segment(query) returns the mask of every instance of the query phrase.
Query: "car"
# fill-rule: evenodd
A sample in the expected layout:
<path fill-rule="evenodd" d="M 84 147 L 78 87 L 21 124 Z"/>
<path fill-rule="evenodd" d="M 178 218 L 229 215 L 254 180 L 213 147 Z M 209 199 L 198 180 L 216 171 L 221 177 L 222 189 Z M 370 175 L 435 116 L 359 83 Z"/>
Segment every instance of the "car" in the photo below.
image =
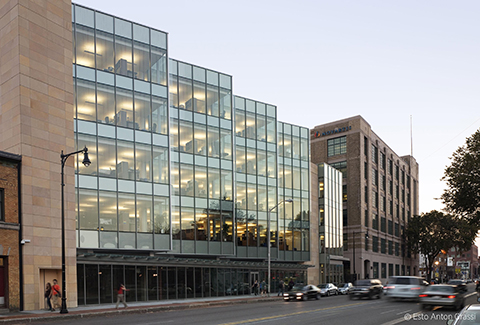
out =
<path fill-rule="evenodd" d="M 321 291 L 317 286 L 308 284 L 307 285 L 301 284 L 295 284 L 292 289 L 286 293 L 285 292 L 283 297 L 285 301 L 296 300 L 301 300 L 305 301 L 309 299 L 310 298 L 314 298 L 318 300 L 319 300 L 321 295 Z"/>
<path fill-rule="evenodd" d="M 468 289 L 467 288 L 466 281 L 465 281 L 461 279 L 450 279 L 447 283 L 447 284 L 456 285 L 460 287 L 465 292 L 467 292 Z"/>
<path fill-rule="evenodd" d="M 419 300 L 419 295 L 423 293 L 429 284 L 424 278 L 413 276 L 393 276 L 388 279 L 388 284 L 385 288 L 384 292 L 387 297 L 391 299 L 398 299 L 396 298 L 404 299 Z"/>
<path fill-rule="evenodd" d="M 472 304 L 474 305 L 469 305 L 462 309 L 459 313 L 455 314 L 456 317 L 453 319 L 449 319 L 447 322 L 448 325 L 458 325 L 475 324 L 475 321 L 480 319 L 480 305 L 478 304 Z"/>
<path fill-rule="evenodd" d="M 319 284 L 318 287 L 321 291 L 321 295 L 323 296 L 338 295 L 338 288 L 332 283 L 326 283 L 324 284 Z"/>
<path fill-rule="evenodd" d="M 338 286 L 338 290 L 339 294 L 346 295 L 350 294 L 353 288 L 353 284 L 349 282 L 347 283 L 343 283 Z"/>
<path fill-rule="evenodd" d="M 465 297 L 465 293 L 460 286 L 444 284 L 440 284 L 438 285 L 432 285 L 427 288 L 424 292 L 419 295 L 419 298 L 422 309 L 427 309 L 434 306 L 447 306 L 452 307 L 456 310 L 460 310 L 464 307 Z"/>
<path fill-rule="evenodd" d="M 383 286 L 380 280 L 376 279 L 365 279 L 363 280 L 358 280 L 356 281 L 352 290 L 349 296 L 351 300 L 352 299 L 363 298 L 365 297 L 371 299 L 376 298 L 380 299 L 383 292 Z"/>

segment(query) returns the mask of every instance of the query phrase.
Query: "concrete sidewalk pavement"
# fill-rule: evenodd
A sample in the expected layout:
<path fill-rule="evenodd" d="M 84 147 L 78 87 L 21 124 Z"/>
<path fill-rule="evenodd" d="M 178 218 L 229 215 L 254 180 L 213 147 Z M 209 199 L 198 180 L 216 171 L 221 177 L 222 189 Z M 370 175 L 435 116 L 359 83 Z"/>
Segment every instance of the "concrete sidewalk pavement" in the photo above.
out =
<path fill-rule="evenodd" d="M 106 304 L 82 306 L 68 309 L 68 313 L 64 314 L 60 314 L 58 310 L 54 312 L 43 310 L 12 312 L 4 314 L 0 314 L 0 324 L 20 324 L 38 321 L 54 320 L 74 318 L 93 317 L 107 314 L 128 313 L 136 313 L 159 312 L 164 311 L 206 307 L 248 303 L 279 300 L 282 299 L 275 294 L 269 297 L 249 295 L 245 296 L 229 296 L 221 297 L 199 298 L 176 300 L 169 300 L 145 302 L 127 302 L 129 308 L 124 308 L 121 303 L 119 309 L 115 309 L 115 304 Z"/>

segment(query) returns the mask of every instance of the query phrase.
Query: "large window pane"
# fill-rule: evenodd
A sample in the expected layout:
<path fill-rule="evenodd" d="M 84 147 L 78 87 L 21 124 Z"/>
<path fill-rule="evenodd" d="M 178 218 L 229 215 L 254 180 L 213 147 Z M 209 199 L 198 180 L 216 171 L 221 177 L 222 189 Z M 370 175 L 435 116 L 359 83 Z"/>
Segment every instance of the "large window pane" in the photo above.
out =
<path fill-rule="evenodd" d="M 135 199 L 133 194 L 122 193 L 118 193 L 118 203 L 119 227 L 119 231 L 130 232 L 135 232 Z"/>
<path fill-rule="evenodd" d="M 98 199 L 100 211 L 99 217 L 100 219 L 100 224 L 101 230 L 117 231 L 117 196 L 116 192 L 112 192 L 100 191 L 99 194 L 99 199 Z"/>
<path fill-rule="evenodd" d="M 95 87 L 95 83 L 79 79 L 77 79 L 76 100 L 76 108 L 77 118 L 81 120 L 96 121 L 96 108 Z"/>
<path fill-rule="evenodd" d="M 118 161 L 117 166 L 117 174 L 118 178 L 134 180 L 136 179 L 135 175 L 136 174 L 134 167 L 134 159 L 133 143 L 124 141 L 117 141 L 117 157 Z"/>
<path fill-rule="evenodd" d="M 116 59 L 115 68 L 115 73 L 125 76 L 133 77 L 132 51 L 132 40 L 120 37 L 117 35 L 115 39 L 115 61 Z"/>
<path fill-rule="evenodd" d="M 196 166 L 195 169 L 195 196 L 197 197 L 206 198 L 207 196 L 207 190 L 208 186 L 207 181 L 207 171 L 206 167 Z"/>
<path fill-rule="evenodd" d="M 157 83 L 163 85 L 167 85 L 166 67 L 167 63 L 166 58 L 166 51 L 152 46 L 151 49 L 151 60 L 152 64 L 151 71 L 151 79 L 153 83 Z"/>
<path fill-rule="evenodd" d="M 117 88 L 116 99 L 116 125 L 124 127 L 132 128 L 134 127 L 133 116 L 133 101 L 132 92 L 124 89 Z"/>
<path fill-rule="evenodd" d="M 246 167 L 246 147 L 236 146 L 236 171 L 238 172 L 245 173 L 247 172 Z"/>
<path fill-rule="evenodd" d="M 231 95 L 231 91 L 224 89 L 220 89 L 220 117 L 221 117 L 225 119 L 231 120 L 232 114 Z"/>
<path fill-rule="evenodd" d="M 208 155 L 211 157 L 219 157 L 220 149 L 219 135 L 219 131 L 218 128 L 210 127 L 208 129 Z"/>
<path fill-rule="evenodd" d="M 98 137 L 98 164 L 99 176 L 106 177 L 116 177 L 116 151 L 115 140 L 106 138 Z"/>
<path fill-rule="evenodd" d="M 180 167 L 180 179 L 181 195 L 192 196 L 196 195 L 195 194 L 195 190 L 199 191 L 198 190 L 196 184 L 194 180 L 193 169 L 193 165 L 181 164 Z"/>
<path fill-rule="evenodd" d="M 194 208 L 189 208 L 183 207 L 181 210 L 181 238 L 184 240 L 194 240 L 195 238 L 195 212 Z"/>
<path fill-rule="evenodd" d="M 247 112 L 246 115 L 246 129 L 245 136 L 248 138 L 252 139 L 256 139 L 256 135 L 255 118 L 255 114 Z"/>
<path fill-rule="evenodd" d="M 236 110 L 235 115 L 235 132 L 237 136 L 245 137 L 245 112 L 241 110 Z"/>
<path fill-rule="evenodd" d="M 167 104 L 167 100 L 162 98 L 156 97 L 152 97 L 152 131 L 155 133 L 168 134 L 168 127 L 167 108 L 168 108 Z"/>
<path fill-rule="evenodd" d="M 168 148 L 153 146 L 153 181 L 157 183 L 168 183 L 169 178 L 168 157 Z"/>
<path fill-rule="evenodd" d="M 231 131 L 227 130 L 221 129 L 221 158 L 231 160 L 232 158 L 232 136 Z"/>
<path fill-rule="evenodd" d="M 193 153 L 194 151 L 193 140 L 193 126 L 192 122 L 180 121 L 179 130 L 179 151 L 184 152 Z"/>
<path fill-rule="evenodd" d="M 192 108 L 195 112 L 204 113 L 206 112 L 205 101 L 206 95 L 205 84 L 200 82 L 195 81 L 193 85 L 194 87 L 194 94 L 193 105 L 188 105 L 188 109 L 193 106 L 193 108 Z"/>
<path fill-rule="evenodd" d="M 207 85 L 207 114 L 210 115 L 215 116 L 219 116 L 219 100 L 218 87 Z"/>
<path fill-rule="evenodd" d="M 155 225 L 154 232 L 157 234 L 170 234 L 169 206 L 169 199 L 166 197 L 162 197 L 154 196 L 154 211 Z"/>
<path fill-rule="evenodd" d="M 196 109 L 196 100 L 192 99 L 192 81 L 189 79 L 179 78 L 178 82 L 179 100 L 179 108 L 186 109 L 186 110 L 195 111 Z"/>
<path fill-rule="evenodd" d="M 95 53 L 94 34 L 94 30 L 91 28 L 77 24 L 75 29 L 76 33 L 76 60 L 77 64 L 93 68 L 95 68 Z"/>
<path fill-rule="evenodd" d="M 194 153 L 197 154 L 205 156 L 207 152 L 206 133 L 206 128 L 204 125 L 198 124 L 194 124 L 194 138 L 193 142 L 194 146 Z M 190 150 L 188 143 L 187 146 L 187 151 Z"/>
<path fill-rule="evenodd" d="M 97 118 L 101 123 L 114 125 L 115 121 L 115 103 L 114 88 L 112 87 L 100 84 L 97 84 Z"/>
<path fill-rule="evenodd" d="M 97 69 L 110 72 L 114 72 L 114 54 L 113 35 L 109 33 L 104 32 L 97 29 L 96 32 L 96 51 Z"/>
<path fill-rule="evenodd" d="M 232 172 L 230 171 L 225 170 L 221 170 L 221 177 L 222 191 L 221 195 L 224 200 L 233 200 L 233 179 Z"/>
<path fill-rule="evenodd" d="M 208 188 L 209 198 L 219 199 L 221 198 L 220 177 L 220 173 L 219 169 L 213 168 L 209 168 L 208 171 Z"/>
<path fill-rule="evenodd" d="M 136 180 L 145 181 L 152 181 L 152 161 L 151 146 L 143 145 L 137 143 L 135 148 L 136 166 Z"/>
<path fill-rule="evenodd" d="M 151 233 L 153 229 L 152 228 L 152 197 L 143 195 L 137 195 L 136 201 L 137 207 L 137 211 L 136 215 L 137 219 L 137 232 L 146 232 Z"/>
<path fill-rule="evenodd" d="M 146 81 L 150 81 L 150 65 L 149 50 L 149 46 L 145 44 L 137 42 L 134 42 L 134 71 L 133 73 L 135 78 L 140 79 Z"/>
<path fill-rule="evenodd" d="M 79 217 L 78 221 L 80 229 L 91 230 L 98 230 L 98 206 L 97 191 L 89 190 L 79 189 Z"/>
<path fill-rule="evenodd" d="M 196 211 L 196 218 L 195 222 L 196 234 L 196 240 L 205 241 L 207 240 L 207 234 L 208 224 L 207 213 L 205 209 L 201 209 L 197 208 Z"/>
<path fill-rule="evenodd" d="M 150 130 L 152 125 L 152 121 L 150 103 L 150 97 L 151 96 L 139 93 L 135 93 L 135 128 L 146 131 Z"/>
<path fill-rule="evenodd" d="M 266 125 L 265 116 L 259 115 L 257 115 L 256 124 L 257 136 L 257 140 L 262 141 L 266 141 Z"/>

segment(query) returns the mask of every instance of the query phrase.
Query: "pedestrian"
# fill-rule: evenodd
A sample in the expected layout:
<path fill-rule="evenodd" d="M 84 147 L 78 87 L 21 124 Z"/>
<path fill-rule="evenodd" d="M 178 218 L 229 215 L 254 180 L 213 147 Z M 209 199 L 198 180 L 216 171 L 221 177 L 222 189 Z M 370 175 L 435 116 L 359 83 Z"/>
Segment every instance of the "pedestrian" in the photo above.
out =
<path fill-rule="evenodd" d="M 53 307 L 51 311 L 55 311 L 55 308 L 61 308 L 61 301 L 60 303 L 61 298 L 60 287 L 58 284 L 58 283 L 57 279 L 53 279 L 52 294 L 51 294 L 53 305 Z"/>
<path fill-rule="evenodd" d="M 289 283 L 288 284 L 288 291 L 291 291 L 294 285 L 294 283 L 293 279 L 290 279 Z"/>
<path fill-rule="evenodd" d="M 283 296 L 284 294 L 285 285 L 283 281 L 284 280 L 280 280 L 278 288 L 279 289 L 278 291 L 278 295 L 276 296 L 281 296 L 279 295 Z"/>
<path fill-rule="evenodd" d="M 259 288 L 258 280 L 255 280 L 254 285 L 253 283 L 252 287 L 255 297 L 258 293 L 258 286 Z"/>
<path fill-rule="evenodd" d="M 51 302 L 52 294 L 52 287 L 49 281 L 46 285 L 45 294 L 44 294 L 46 302 L 46 309 L 50 310 L 48 311 L 53 311 L 53 310 Z"/>
<path fill-rule="evenodd" d="M 121 302 L 122 302 L 124 306 L 124 308 L 127 308 L 127 305 L 125 299 L 125 291 L 130 291 L 123 285 L 125 284 L 120 283 L 119 286 L 117 293 L 117 299 L 116 308 L 117 310 L 120 303 Z"/>
<path fill-rule="evenodd" d="M 261 287 L 260 291 L 263 297 L 264 294 L 266 298 L 267 294 L 267 284 L 264 279 L 261 284 L 260 282 L 260 289 Z"/>

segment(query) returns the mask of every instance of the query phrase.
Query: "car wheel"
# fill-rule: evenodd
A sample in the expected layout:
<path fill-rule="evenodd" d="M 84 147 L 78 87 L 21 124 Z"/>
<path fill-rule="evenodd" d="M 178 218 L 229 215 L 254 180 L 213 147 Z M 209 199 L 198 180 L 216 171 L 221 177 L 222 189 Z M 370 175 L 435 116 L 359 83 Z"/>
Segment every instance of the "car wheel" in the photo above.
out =
<path fill-rule="evenodd" d="M 307 295 L 303 295 L 302 298 L 303 302 L 304 301 L 308 300 L 308 296 Z"/>
<path fill-rule="evenodd" d="M 328 290 L 326 293 L 327 298 L 329 295 L 330 297 L 330 292 Z"/>
<path fill-rule="evenodd" d="M 374 295 L 372 295 L 374 294 L 370 292 L 368 296 L 368 299 L 372 300 Z"/>
<path fill-rule="evenodd" d="M 315 298 L 317 299 L 315 300 L 320 300 L 320 295 L 321 294 L 317 293 Z"/>
<path fill-rule="evenodd" d="M 338 295 L 338 291 L 336 289 L 335 294 L 336 295 Z"/>
<path fill-rule="evenodd" d="M 377 296 L 377 299 L 381 299 L 381 295 L 383 294 L 379 293 Z"/>

